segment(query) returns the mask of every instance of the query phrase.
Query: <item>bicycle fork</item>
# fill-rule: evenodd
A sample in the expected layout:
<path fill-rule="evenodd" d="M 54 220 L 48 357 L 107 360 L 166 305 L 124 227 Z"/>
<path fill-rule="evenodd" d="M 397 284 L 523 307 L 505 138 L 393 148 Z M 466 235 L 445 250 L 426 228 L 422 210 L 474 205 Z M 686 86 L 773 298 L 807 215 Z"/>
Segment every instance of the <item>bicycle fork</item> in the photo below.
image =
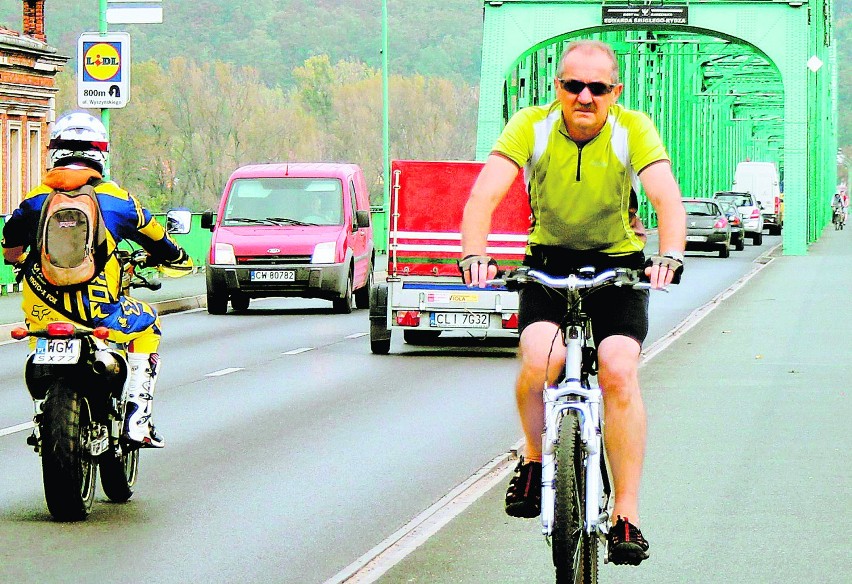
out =
<path fill-rule="evenodd" d="M 559 431 L 564 415 L 570 410 L 576 410 L 579 415 L 580 427 L 579 446 L 585 451 L 585 493 L 580 494 L 585 498 L 586 515 L 583 519 L 583 528 L 587 534 L 593 534 L 599 525 L 608 525 L 608 511 L 603 508 L 603 479 L 601 471 L 602 444 L 600 426 L 601 391 L 598 387 L 584 388 L 581 384 L 580 377 L 583 343 L 581 338 L 569 338 L 566 349 L 566 379 L 554 387 L 544 387 L 545 423 L 542 448 L 542 490 L 541 509 L 542 533 L 549 537 L 553 531 L 555 515 L 555 480 L 556 448 L 558 444 Z"/>

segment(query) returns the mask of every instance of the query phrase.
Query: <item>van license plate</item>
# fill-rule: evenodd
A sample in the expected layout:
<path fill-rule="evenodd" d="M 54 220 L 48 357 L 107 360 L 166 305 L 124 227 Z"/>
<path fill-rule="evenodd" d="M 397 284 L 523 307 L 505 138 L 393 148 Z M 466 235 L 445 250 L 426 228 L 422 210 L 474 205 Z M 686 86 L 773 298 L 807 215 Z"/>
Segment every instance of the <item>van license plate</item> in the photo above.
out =
<path fill-rule="evenodd" d="M 295 282 L 295 271 L 289 270 L 252 270 L 250 273 L 250 281 L 289 282 Z"/>
<path fill-rule="evenodd" d="M 485 313 L 455 312 L 438 312 L 430 314 L 430 326 L 444 328 L 488 328 L 489 322 L 489 314 Z"/>
<path fill-rule="evenodd" d="M 81 354 L 81 339 L 59 339 L 37 338 L 35 351 L 33 362 L 37 364 L 74 364 L 78 362 Z"/>

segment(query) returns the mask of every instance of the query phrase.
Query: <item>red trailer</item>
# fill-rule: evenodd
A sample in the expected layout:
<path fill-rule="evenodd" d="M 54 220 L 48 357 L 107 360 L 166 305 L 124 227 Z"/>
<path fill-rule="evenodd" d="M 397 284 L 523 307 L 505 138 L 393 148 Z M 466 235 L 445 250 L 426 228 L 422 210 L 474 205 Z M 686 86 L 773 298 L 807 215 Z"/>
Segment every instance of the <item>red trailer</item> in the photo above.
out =
<path fill-rule="evenodd" d="M 517 332 L 518 295 L 501 288 L 483 289 L 466 287 L 462 281 L 456 264 L 461 252 L 460 230 L 463 208 L 483 163 L 396 160 L 391 163 L 390 222 L 388 233 L 388 271 L 386 281 L 377 281 L 372 289 L 370 307 L 370 332 L 371 348 L 374 353 L 389 353 L 392 330 L 401 329 L 407 343 L 424 343 L 437 338 L 443 331 L 465 331 L 481 337 L 494 332 Z M 513 269 L 523 260 L 530 223 L 529 202 L 521 172 L 494 214 L 486 252 L 497 261 L 500 269 Z"/>

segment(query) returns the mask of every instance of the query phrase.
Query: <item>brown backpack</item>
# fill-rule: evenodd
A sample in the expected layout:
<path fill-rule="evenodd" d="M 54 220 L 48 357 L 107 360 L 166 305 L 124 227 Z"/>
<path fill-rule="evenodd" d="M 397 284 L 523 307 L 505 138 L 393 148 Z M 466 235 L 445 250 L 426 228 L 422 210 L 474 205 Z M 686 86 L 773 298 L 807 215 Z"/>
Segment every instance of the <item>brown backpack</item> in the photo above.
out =
<path fill-rule="evenodd" d="M 42 208 L 38 230 L 37 246 L 40 254 L 41 271 L 48 282 L 56 286 L 74 286 L 88 283 L 103 270 L 106 262 L 106 231 L 95 191 L 91 185 L 84 185 L 78 189 L 69 192 L 54 190 L 48 195 Z"/>

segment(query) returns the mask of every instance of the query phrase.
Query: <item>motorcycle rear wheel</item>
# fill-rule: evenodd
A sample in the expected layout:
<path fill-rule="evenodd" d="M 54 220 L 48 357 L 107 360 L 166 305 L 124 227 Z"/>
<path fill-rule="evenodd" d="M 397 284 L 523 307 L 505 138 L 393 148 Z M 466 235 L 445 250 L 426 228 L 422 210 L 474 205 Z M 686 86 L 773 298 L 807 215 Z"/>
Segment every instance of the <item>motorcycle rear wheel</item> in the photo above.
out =
<path fill-rule="evenodd" d="M 72 389 L 66 387 L 60 382 L 55 382 L 48 391 L 44 404 L 40 432 L 42 439 L 42 469 L 45 497 L 49 512 L 57 521 L 78 521 L 86 518 L 93 504 L 97 479 L 97 464 L 86 449 L 88 432 L 91 424 L 91 413 L 87 400 Z"/>
<path fill-rule="evenodd" d="M 133 495 L 132 488 L 138 476 L 139 448 L 124 452 L 120 455 L 110 451 L 98 457 L 101 485 L 106 496 L 113 502 L 120 503 L 128 501 Z"/>

